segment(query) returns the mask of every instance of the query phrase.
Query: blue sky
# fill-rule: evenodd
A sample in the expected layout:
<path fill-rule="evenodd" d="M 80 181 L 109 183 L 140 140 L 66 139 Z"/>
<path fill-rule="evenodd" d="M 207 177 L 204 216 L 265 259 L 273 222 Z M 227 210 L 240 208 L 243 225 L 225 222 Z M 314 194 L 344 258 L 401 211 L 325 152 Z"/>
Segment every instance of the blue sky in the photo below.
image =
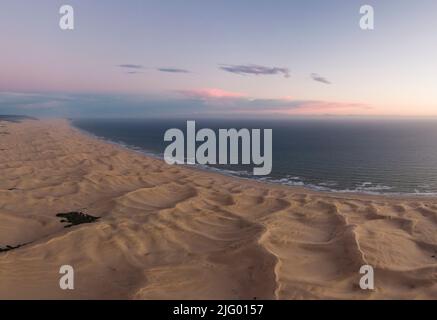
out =
<path fill-rule="evenodd" d="M 437 94 L 435 89 L 437 66 L 434 56 L 437 51 L 437 4 L 434 0 L 408 1 L 311 0 L 307 1 L 277 0 L 206 0 L 113 1 L 93 0 L 49 1 L 2 0 L 0 4 L 0 36 L 2 40 L 2 58 L 0 62 L 0 113 L 21 113 L 47 115 L 92 115 L 106 112 L 112 116 L 160 114 L 164 115 L 217 114 L 240 113 L 244 115 L 344 114 L 389 115 L 437 115 Z M 75 9 L 75 31 L 63 31 L 58 27 L 60 6 L 68 3 Z M 375 31 L 364 31 L 359 28 L 359 8 L 364 4 L 373 5 L 375 10 Z"/>

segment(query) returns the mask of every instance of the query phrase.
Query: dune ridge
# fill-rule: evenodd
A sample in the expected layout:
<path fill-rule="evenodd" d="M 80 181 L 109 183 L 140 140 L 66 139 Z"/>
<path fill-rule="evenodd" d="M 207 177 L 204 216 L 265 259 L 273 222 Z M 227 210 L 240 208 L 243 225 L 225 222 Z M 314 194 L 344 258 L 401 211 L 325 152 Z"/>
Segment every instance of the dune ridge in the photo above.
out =
<path fill-rule="evenodd" d="M 19 123 L 2 123 L 5 134 L 0 137 L 0 248 L 20 246 L 0 253 L 0 299 L 437 299 L 437 200 L 433 198 L 393 197 L 320 193 L 302 189 L 250 181 L 178 166 L 170 166 L 161 161 L 88 136 L 73 128 L 64 120 L 29 120 Z M 97 222 L 65 228 L 56 213 L 79 211 L 101 218 Z M 62 291 L 58 286 L 60 265 L 71 264 L 75 271 L 75 290 Z M 366 263 L 375 268 L 375 291 L 365 291 L 359 288 L 359 269 Z"/>

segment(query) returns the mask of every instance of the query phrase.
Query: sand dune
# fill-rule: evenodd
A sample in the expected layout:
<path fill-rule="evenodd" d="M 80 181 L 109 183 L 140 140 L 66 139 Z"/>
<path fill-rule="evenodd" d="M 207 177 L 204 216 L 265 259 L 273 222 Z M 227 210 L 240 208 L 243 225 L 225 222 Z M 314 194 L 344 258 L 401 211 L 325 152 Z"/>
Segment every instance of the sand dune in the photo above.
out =
<path fill-rule="evenodd" d="M 12 250 L 0 252 L 0 298 L 77 299 L 361 299 L 437 299 L 437 200 L 430 198 L 393 198 L 374 196 L 317 193 L 302 189 L 258 183 L 168 164 L 84 135 L 62 120 L 27 121 L 20 123 L 2 123 L 5 134 L 0 136 L 0 248 L 22 246 Z M 101 218 L 98 222 L 65 228 L 56 213 L 82 211 Z M 375 269 L 375 291 L 365 291 L 359 288 L 359 267 L 370 263 Z M 59 288 L 59 266 L 71 264 L 75 270 L 75 290 L 65 291 Z"/>

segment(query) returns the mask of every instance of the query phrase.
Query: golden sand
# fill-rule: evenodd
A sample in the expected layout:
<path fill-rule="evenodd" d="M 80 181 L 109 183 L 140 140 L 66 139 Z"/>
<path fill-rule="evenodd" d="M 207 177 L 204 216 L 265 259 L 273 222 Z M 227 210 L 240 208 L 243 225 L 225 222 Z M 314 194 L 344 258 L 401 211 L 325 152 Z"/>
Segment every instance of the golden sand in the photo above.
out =
<path fill-rule="evenodd" d="M 18 248 L 0 253 L 0 298 L 75 299 L 379 299 L 437 299 L 437 200 L 433 198 L 393 198 L 378 196 L 318 193 L 302 189 L 259 183 L 179 166 L 169 166 L 163 162 L 90 137 L 69 126 L 67 120 L 42 120 L 17 123 L 2 122 L 0 141 L 0 247 L 24 245 Z M 97 222 L 65 228 L 56 214 L 70 211 L 81 211 L 101 218 Z M 375 268 L 375 289 L 370 291 L 359 288 L 359 268 L 366 263 Z M 59 289 L 59 267 L 66 264 L 75 267 L 75 290 Z"/>

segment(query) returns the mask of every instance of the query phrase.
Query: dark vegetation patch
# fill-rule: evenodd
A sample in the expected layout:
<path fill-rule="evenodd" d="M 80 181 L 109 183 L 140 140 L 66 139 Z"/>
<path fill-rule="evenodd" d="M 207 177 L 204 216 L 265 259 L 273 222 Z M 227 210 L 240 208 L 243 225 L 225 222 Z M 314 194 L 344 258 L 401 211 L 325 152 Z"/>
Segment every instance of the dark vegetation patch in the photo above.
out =
<path fill-rule="evenodd" d="M 0 253 L 2 252 L 6 252 L 11 250 L 16 249 L 24 245 L 25 244 L 19 244 L 21 245 L 14 246 L 6 245 L 6 247 L 0 247 Z"/>
<path fill-rule="evenodd" d="M 83 213 L 84 212 L 69 212 L 67 213 L 60 213 L 56 214 L 57 217 L 62 218 L 60 222 L 63 223 L 70 223 L 66 225 L 65 224 L 64 228 L 68 228 L 77 225 L 85 223 L 92 223 L 101 218 L 97 217 Z"/>

